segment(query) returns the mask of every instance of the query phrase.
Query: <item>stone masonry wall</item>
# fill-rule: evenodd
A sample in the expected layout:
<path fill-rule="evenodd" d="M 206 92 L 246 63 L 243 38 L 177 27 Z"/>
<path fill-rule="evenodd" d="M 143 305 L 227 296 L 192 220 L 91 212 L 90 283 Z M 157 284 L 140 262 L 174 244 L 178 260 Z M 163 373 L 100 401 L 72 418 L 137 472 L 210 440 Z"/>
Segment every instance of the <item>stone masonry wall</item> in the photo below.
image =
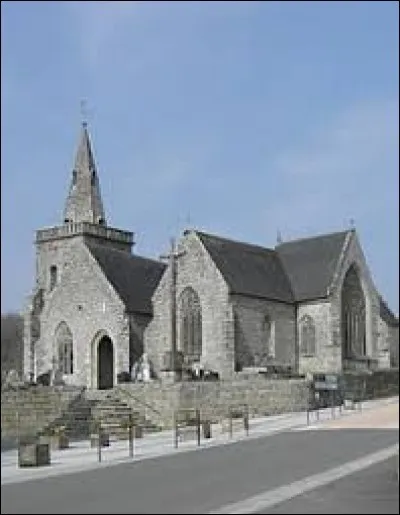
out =
<path fill-rule="evenodd" d="M 16 445 L 18 435 L 25 435 L 34 433 L 45 427 L 59 416 L 69 405 L 72 400 L 77 397 L 80 391 L 72 390 L 68 391 L 64 389 L 49 387 L 33 387 L 35 388 L 21 389 L 1 392 L 1 433 L 2 449 Z"/>
<path fill-rule="evenodd" d="M 390 363 L 392 367 L 399 368 L 399 327 L 398 325 L 396 326 L 390 327 Z"/>
<path fill-rule="evenodd" d="M 357 394 L 361 392 L 364 399 L 370 399 L 381 398 L 399 395 L 399 368 L 395 369 L 384 369 L 376 370 L 372 373 L 359 372 L 347 373 L 343 375 L 348 390 L 353 391 Z"/>
<path fill-rule="evenodd" d="M 46 293 L 44 306 L 41 316 L 41 336 L 37 346 L 37 352 L 38 374 L 46 371 L 52 367 L 52 357 L 57 355 L 54 336 L 58 325 L 61 321 L 65 321 L 72 332 L 74 351 L 74 374 L 63 378 L 70 384 L 93 386 L 97 387 L 97 372 L 96 345 L 102 335 L 108 335 L 114 344 L 115 378 L 119 370 L 129 370 L 129 319 L 124 313 L 124 305 L 106 279 L 103 273 L 80 237 L 76 237 L 65 244 L 62 254 L 62 272 L 59 276 L 59 281 L 54 290 Z"/>
<path fill-rule="evenodd" d="M 219 372 L 222 377 L 229 377 L 233 372 L 234 347 L 232 326 L 233 320 L 227 285 L 197 236 L 194 232 L 188 232 L 179 242 L 178 251 L 185 253 L 178 259 L 177 270 L 177 287 L 176 291 L 177 307 L 177 348 L 181 350 L 180 311 L 180 295 L 186 287 L 192 287 L 199 295 L 202 313 L 202 361 L 204 365 Z M 167 268 L 153 297 L 153 319 L 150 323 L 145 333 L 145 348 L 157 371 L 161 368 L 163 354 L 171 349 L 170 302 L 170 270 Z"/>
<path fill-rule="evenodd" d="M 390 368 L 390 359 L 391 337 L 391 327 L 383 319 L 379 317 L 378 320 L 378 333 L 377 352 L 379 363 L 380 368 Z"/>
<path fill-rule="evenodd" d="M 316 351 L 314 356 L 305 356 L 299 353 L 299 374 L 305 374 L 308 372 L 339 372 L 341 369 L 341 356 L 338 348 L 332 345 L 331 316 L 331 306 L 328 300 L 319 300 L 310 302 L 303 302 L 298 305 L 297 318 L 299 344 L 301 336 L 301 319 L 308 314 L 313 320 L 315 325 L 316 335 Z"/>
<path fill-rule="evenodd" d="M 231 297 L 236 321 L 236 351 L 235 360 L 239 368 L 248 366 L 259 365 L 258 361 L 260 357 L 265 356 L 268 351 L 276 362 L 295 366 L 296 356 L 296 329 L 295 306 L 284 303 L 235 295 Z M 268 349 L 264 327 L 266 316 L 271 322 L 271 349 Z"/>
<path fill-rule="evenodd" d="M 169 427 L 173 424 L 174 410 L 199 408 L 203 417 L 216 421 L 227 415 L 230 408 L 241 407 L 247 403 L 251 415 L 266 415 L 305 410 L 308 402 L 308 391 L 307 382 L 303 379 L 280 380 L 257 377 L 252 377 L 248 379 L 231 379 L 214 382 L 184 382 L 166 385 L 157 382 L 142 384 L 128 384 L 118 387 L 125 402 L 129 403 L 134 409 L 143 410 L 147 404 L 146 417 L 157 423 Z"/>

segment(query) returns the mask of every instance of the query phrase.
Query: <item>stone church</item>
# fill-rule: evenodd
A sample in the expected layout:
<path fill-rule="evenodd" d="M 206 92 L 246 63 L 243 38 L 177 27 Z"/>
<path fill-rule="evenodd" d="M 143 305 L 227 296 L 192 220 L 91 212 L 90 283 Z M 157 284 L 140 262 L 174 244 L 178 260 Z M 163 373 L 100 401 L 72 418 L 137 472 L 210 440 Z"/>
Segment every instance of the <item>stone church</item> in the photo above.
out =
<path fill-rule="evenodd" d="M 195 230 L 186 230 L 172 253 L 169 264 L 139 256 L 132 252 L 134 241 L 133 233 L 108 226 L 100 191 L 99 179 L 88 130 L 84 123 L 78 145 L 62 222 L 59 226 L 36 231 L 36 283 L 25 312 L 24 369 L 26 377 L 35 378 L 46 372 L 62 378 L 65 383 L 103 389 L 115 386 L 121 373 L 130 374 L 133 366 L 145 352 L 151 364 L 154 375 L 162 378 L 172 355 L 188 366 L 197 363 L 218 373 L 220 378 L 228 378 L 245 371 L 262 369 L 272 363 L 288 366 L 298 372 L 340 372 L 347 369 L 372 369 L 398 366 L 398 320 L 380 296 L 372 280 L 356 231 L 352 230 L 281 243 L 272 249 L 237 241 Z"/>

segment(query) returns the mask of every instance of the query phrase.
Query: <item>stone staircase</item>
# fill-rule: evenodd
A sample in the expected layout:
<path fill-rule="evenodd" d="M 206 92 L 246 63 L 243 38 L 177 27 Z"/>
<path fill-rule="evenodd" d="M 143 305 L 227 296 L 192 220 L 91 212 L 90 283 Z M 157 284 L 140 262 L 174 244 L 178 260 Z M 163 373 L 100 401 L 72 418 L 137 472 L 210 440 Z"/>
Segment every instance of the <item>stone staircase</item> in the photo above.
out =
<path fill-rule="evenodd" d="M 147 401 L 146 395 L 142 396 L 136 394 L 122 385 L 119 385 L 115 390 L 120 398 L 134 410 L 139 412 L 144 420 L 146 431 L 151 432 L 159 430 L 168 426 L 168 417 L 161 410 L 159 404 L 164 406 L 165 404 L 163 397 L 159 395 L 155 400 L 153 396 L 151 403 Z"/>
<path fill-rule="evenodd" d="M 96 407 L 97 403 L 95 400 L 87 399 L 85 390 L 83 391 L 65 407 L 62 413 L 48 424 L 45 430 L 48 431 L 55 427 L 64 426 L 66 435 L 68 436 L 70 440 L 78 440 L 90 438 L 93 418 L 93 412 Z"/>
<path fill-rule="evenodd" d="M 127 426 L 131 417 L 135 425 L 140 425 L 145 433 L 155 432 L 161 429 L 159 425 L 155 423 L 147 417 L 145 411 L 138 406 L 134 406 L 123 397 L 122 393 L 117 389 L 112 390 L 88 390 L 86 393 L 86 399 L 94 403 L 92 410 L 92 416 L 94 420 L 101 421 L 102 425 L 113 427 L 120 426 Z"/>
<path fill-rule="evenodd" d="M 111 390 L 89 390 L 82 388 L 62 388 L 40 387 L 16 391 L 2 392 L 1 423 L 2 449 L 16 447 L 18 435 L 22 437 L 29 434 L 31 437 L 50 432 L 57 427 L 63 426 L 69 439 L 73 441 L 89 439 L 94 425 L 94 421 L 100 420 L 102 424 L 117 428 L 127 427 L 131 415 L 135 425 L 142 426 L 143 434 L 161 430 L 161 424 L 148 417 L 148 406 L 145 410 L 143 404 L 133 402 L 117 389 Z"/>

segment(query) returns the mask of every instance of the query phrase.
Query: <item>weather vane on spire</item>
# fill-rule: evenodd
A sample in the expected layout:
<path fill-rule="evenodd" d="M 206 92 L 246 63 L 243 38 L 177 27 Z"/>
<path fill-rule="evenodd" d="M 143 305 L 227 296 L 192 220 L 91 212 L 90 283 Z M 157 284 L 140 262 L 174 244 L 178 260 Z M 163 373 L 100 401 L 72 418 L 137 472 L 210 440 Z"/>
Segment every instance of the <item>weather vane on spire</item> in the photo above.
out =
<path fill-rule="evenodd" d="M 85 128 L 87 125 L 87 114 L 88 116 L 87 107 L 87 101 L 83 99 L 83 100 L 80 101 L 80 112 L 82 120 L 82 124 Z"/>

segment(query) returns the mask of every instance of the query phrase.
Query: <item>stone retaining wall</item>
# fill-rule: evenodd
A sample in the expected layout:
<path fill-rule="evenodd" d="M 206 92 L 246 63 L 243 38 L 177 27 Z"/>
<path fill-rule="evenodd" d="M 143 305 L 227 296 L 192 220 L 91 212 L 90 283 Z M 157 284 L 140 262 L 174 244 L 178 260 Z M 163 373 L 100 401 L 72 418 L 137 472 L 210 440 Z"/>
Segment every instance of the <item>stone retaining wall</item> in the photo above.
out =
<path fill-rule="evenodd" d="M 213 382 L 190 382 L 168 383 L 154 382 L 143 384 L 123 384 L 114 389 L 113 393 L 133 409 L 143 414 L 147 420 L 164 427 L 172 427 L 175 410 L 199 408 L 203 418 L 217 421 L 228 414 L 228 410 L 248 405 L 250 414 L 259 416 L 306 410 L 308 401 L 308 388 L 306 379 L 269 379 L 259 376 L 244 378 L 238 378 Z M 15 444 L 19 425 L 20 434 L 38 431 L 73 408 L 73 402 L 82 392 L 75 389 L 69 390 L 51 387 L 38 387 L 34 388 L 1 392 L 1 427 L 2 449 Z M 365 383 L 365 399 L 394 396 L 399 394 L 399 369 L 377 370 L 372 373 L 348 373 L 344 375 L 349 389 L 358 393 Z M 83 397 L 90 399 L 90 390 Z"/>
<path fill-rule="evenodd" d="M 128 384 L 121 387 L 121 394 L 132 407 L 146 409 L 146 417 L 169 427 L 172 423 L 174 410 L 200 408 L 203 417 L 216 421 L 227 414 L 230 408 L 239 408 L 247 403 L 251 415 L 265 415 L 306 410 L 308 398 L 307 382 L 303 379 L 266 379 L 261 376 L 248 379 L 238 379 L 213 382 L 184 382 L 162 386 L 158 383 L 142 384 Z"/>
<path fill-rule="evenodd" d="M 2 449 L 14 446 L 17 440 L 18 433 L 22 435 L 31 434 L 42 429 L 62 414 L 68 407 L 72 400 L 80 394 L 81 390 L 73 389 L 63 389 L 59 387 L 31 387 L 2 391 L 1 394 L 1 439 Z"/>
<path fill-rule="evenodd" d="M 364 391 L 364 397 L 367 399 L 375 399 L 379 398 L 399 395 L 399 369 L 380 369 L 371 373 L 367 372 L 363 372 L 345 373 L 344 376 L 345 381 L 350 390 L 357 392 Z"/>

